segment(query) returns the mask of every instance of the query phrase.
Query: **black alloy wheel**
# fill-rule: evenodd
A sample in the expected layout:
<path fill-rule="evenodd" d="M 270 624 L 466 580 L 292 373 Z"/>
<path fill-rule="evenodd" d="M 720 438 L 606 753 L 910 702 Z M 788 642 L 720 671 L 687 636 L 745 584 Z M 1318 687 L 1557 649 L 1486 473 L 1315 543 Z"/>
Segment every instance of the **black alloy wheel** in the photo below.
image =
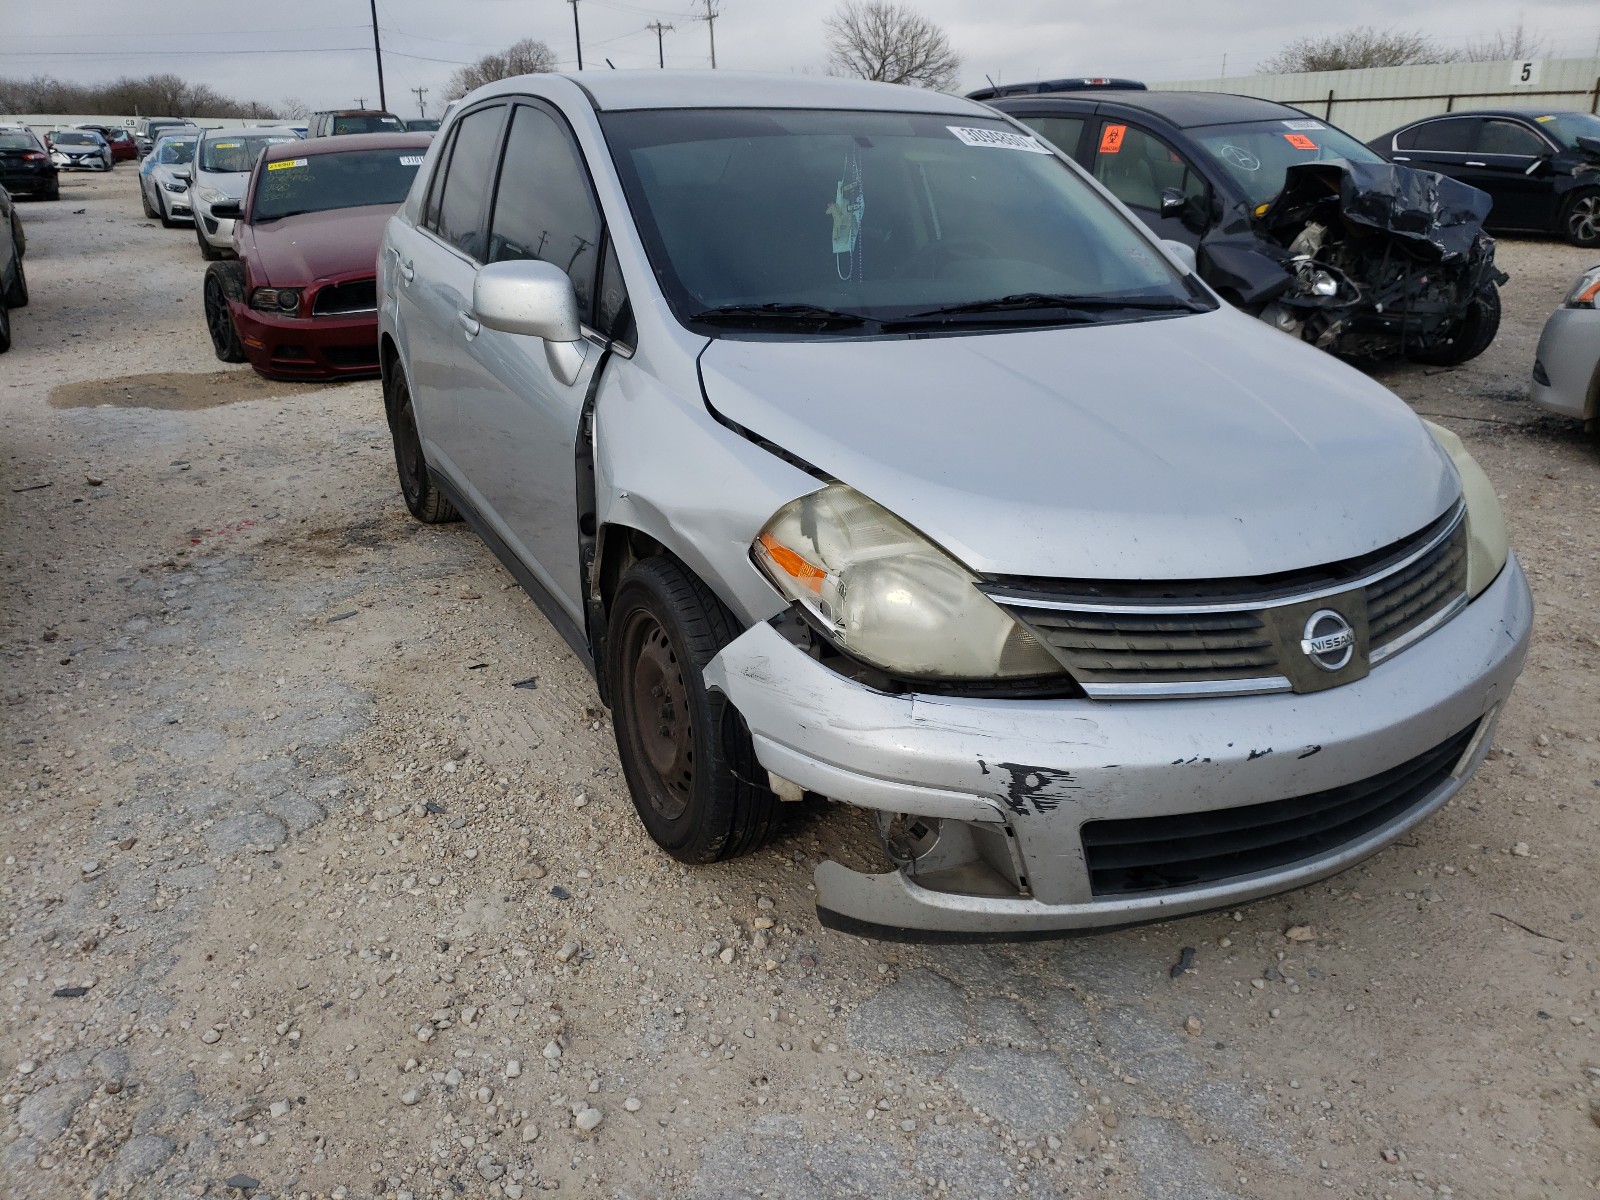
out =
<path fill-rule="evenodd" d="M 1497 287 L 1491 283 L 1479 293 L 1470 304 L 1466 315 L 1446 339 L 1425 351 L 1413 352 L 1408 357 L 1413 361 L 1429 365 L 1448 366 L 1460 365 L 1482 354 L 1494 340 L 1501 322 L 1501 303 Z"/>
<path fill-rule="evenodd" d="M 747 854 L 769 841 L 779 828 L 781 803 L 768 787 L 743 720 L 725 696 L 704 686 L 704 668 L 738 632 L 732 616 L 710 590 L 676 559 L 660 555 L 635 564 L 624 576 L 611 603 L 605 667 L 620 759 L 635 807 L 651 838 L 677 860 L 703 865 Z"/>
<path fill-rule="evenodd" d="M 218 263 L 207 270 L 203 287 L 205 319 L 217 358 L 226 363 L 243 363 L 246 358 L 228 303 L 228 295 L 231 290 L 242 290 L 242 272 L 236 263 Z M 237 280 L 229 277 L 237 274 Z"/>
<path fill-rule="evenodd" d="M 1600 246 L 1600 189 L 1586 188 L 1576 192 L 1569 198 L 1563 214 L 1562 232 L 1572 244 L 1584 247 Z"/>

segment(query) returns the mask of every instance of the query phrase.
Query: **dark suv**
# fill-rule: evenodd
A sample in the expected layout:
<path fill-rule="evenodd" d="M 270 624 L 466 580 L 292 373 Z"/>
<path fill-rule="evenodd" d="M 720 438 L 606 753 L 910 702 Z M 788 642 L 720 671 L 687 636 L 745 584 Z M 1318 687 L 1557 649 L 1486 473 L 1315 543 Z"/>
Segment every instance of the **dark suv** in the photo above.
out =
<path fill-rule="evenodd" d="M 51 160 L 50 152 L 32 131 L 19 125 L 0 126 L 0 186 L 15 195 L 27 194 L 52 200 L 60 199 L 58 167 Z"/>
<path fill-rule="evenodd" d="M 1193 249 L 1199 275 L 1231 303 L 1320 348 L 1355 357 L 1402 357 L 1435 364 L 1461 363 L 1486 350 L 1498 328 L 1500 313 L 1493 240 L 1481 231 L 1490 198 L 1477 189 L 1388 163 L 1356 138 L 1297 108 L 1257 98 L 1206 92 L 1147 91 L 1128 81 L 1055 81 L 976 93 L 1072 157 L 1161 237 Z"/>
<path fill-rule="evenodd" d="M 351 109 L 314 112 L 310 117 L 306 137 L 311 138 L 326 136 L 377 133 L 407 133 L 405 123 L 394 114 L 381 110 Z"/>
<path fill-rule="evenodd" d="M 1588 112 L 1497 109 L 1443 114 L 1397 128 L 1368 144 L 1388 160 L 1434 171 L 1480 188 L 1494 198 L 1487 222 L 1492 228 L 1557 234 L 1582 247 L 1600 246 L 1600 116 Z"/>

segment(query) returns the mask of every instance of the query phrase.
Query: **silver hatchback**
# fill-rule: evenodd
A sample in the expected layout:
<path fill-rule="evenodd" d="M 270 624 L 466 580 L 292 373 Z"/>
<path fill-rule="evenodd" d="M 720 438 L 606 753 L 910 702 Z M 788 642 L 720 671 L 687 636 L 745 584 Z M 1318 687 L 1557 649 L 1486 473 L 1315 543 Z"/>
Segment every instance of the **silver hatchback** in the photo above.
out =
<path fill-rule="evenodd" d="M 1016 936 L 1153 920 L 1240 902 L 1329 876 L 1385 846 L 1449 800 L 1480 762 L 1524 659 L 1533 609 L 1492 486 L 1452 434 L 1425 424 L 1381 385 L 1231 309 L 1092 179 L 1011 120 L 969 101 L 899 86 L 723 73 L 622 72 L 506 79 L 471 94 L 451 113 L 379 251 L 380 354 L 404 501 L 426 523 L 466 517 L 595 675 L 639 816 L 657 844 L 682 861 L 706 864 L 754 850 L 780 829 L 784 804 L 822 797 L 872 811 L 889 870 L 867 875 L 828 861 L 816 873 L 819 914 L 832 927 L 891 935 Z"/>

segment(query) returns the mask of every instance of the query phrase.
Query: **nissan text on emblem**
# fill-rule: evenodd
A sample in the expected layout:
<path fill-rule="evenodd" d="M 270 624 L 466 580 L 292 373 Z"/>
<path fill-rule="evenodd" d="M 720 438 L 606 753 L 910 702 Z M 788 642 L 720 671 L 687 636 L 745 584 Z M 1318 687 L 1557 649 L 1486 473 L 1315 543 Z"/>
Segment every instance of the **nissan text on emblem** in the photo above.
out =
<path fill-rule="evenodd" d="M 1316 612 L 1307 620 L 1300 645 L 1303 652 L 1321 669 L 1331 672 L 1339 671 L 1348 665 L 1354 654 L 1356 638 L 1355 632 L 1343 616 L 1336 611 L 1324 609 Z"/>

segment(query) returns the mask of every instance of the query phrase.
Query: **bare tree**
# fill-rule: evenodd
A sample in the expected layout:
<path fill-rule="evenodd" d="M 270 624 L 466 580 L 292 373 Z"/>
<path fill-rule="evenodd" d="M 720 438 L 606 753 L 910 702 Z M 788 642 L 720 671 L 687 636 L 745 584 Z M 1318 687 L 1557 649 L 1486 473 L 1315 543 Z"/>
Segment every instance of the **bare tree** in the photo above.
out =
<path fill-rule="evenodd" d="M 845 0 L 825 24 L 830 72 L 864 79 L 917 86 L 934 90 L 950 90 L 955 84 L 963 61 L 941 28 L 909 7 L 889 0 Z"/>
<path fill-rule="evenodd" d="M 227 97 L 206 85 L 193 85 L 174 74 L 160 74 L 139 78 L 124 77 L 104 85 L 79 85 L 40 75 L 29 79 L 0 79 L 0 112 L 27 113 L 97 114 L 104 116 L 182 116 L 195 115 L 221 117 L 244 116 L 263 118 L 274 116 L 271 106 Z"/>
<path fill-rule="evenodd" d="M 1272 74 L 1312 72 L 1446 62 L 1458 57 L 1454 52 L 1443 50 L 1430 38 L 1422 33 L 1381 30 L 1371 26 L 1360 26 L 1333 35 L 1297 38 L 1258 66 L 1261 73 Z"/>
<path fill-rule="evenodd" d="M 1545 40 L 1541 35 L 1527 31 L 1521 21 L 1512 30 L 1498 30 L 1489 37 L 1470 42 L 1460 56 L 1462 60 L 1474 62 L 1518 61 L 1542 57 L 1549 50 Z"/>
<path fill-rule="evenodd" d="M 444 96 L 446 101 L 458 99 L 473 90 L 488 83 L 518 75 L 552 72 L 556 64 L 555 54 L 546 43 L 526 37 L 501 52 L 489 54 L 455 72 L 445 87 Z"/>
<path fill-rule="evenodd" d="M 297 97 L 285 97 L 278 105 L 278 114 L 281 118 L 289 120 L 301 120 L 308 117 L 311 111 L 306 103 Z"/>

